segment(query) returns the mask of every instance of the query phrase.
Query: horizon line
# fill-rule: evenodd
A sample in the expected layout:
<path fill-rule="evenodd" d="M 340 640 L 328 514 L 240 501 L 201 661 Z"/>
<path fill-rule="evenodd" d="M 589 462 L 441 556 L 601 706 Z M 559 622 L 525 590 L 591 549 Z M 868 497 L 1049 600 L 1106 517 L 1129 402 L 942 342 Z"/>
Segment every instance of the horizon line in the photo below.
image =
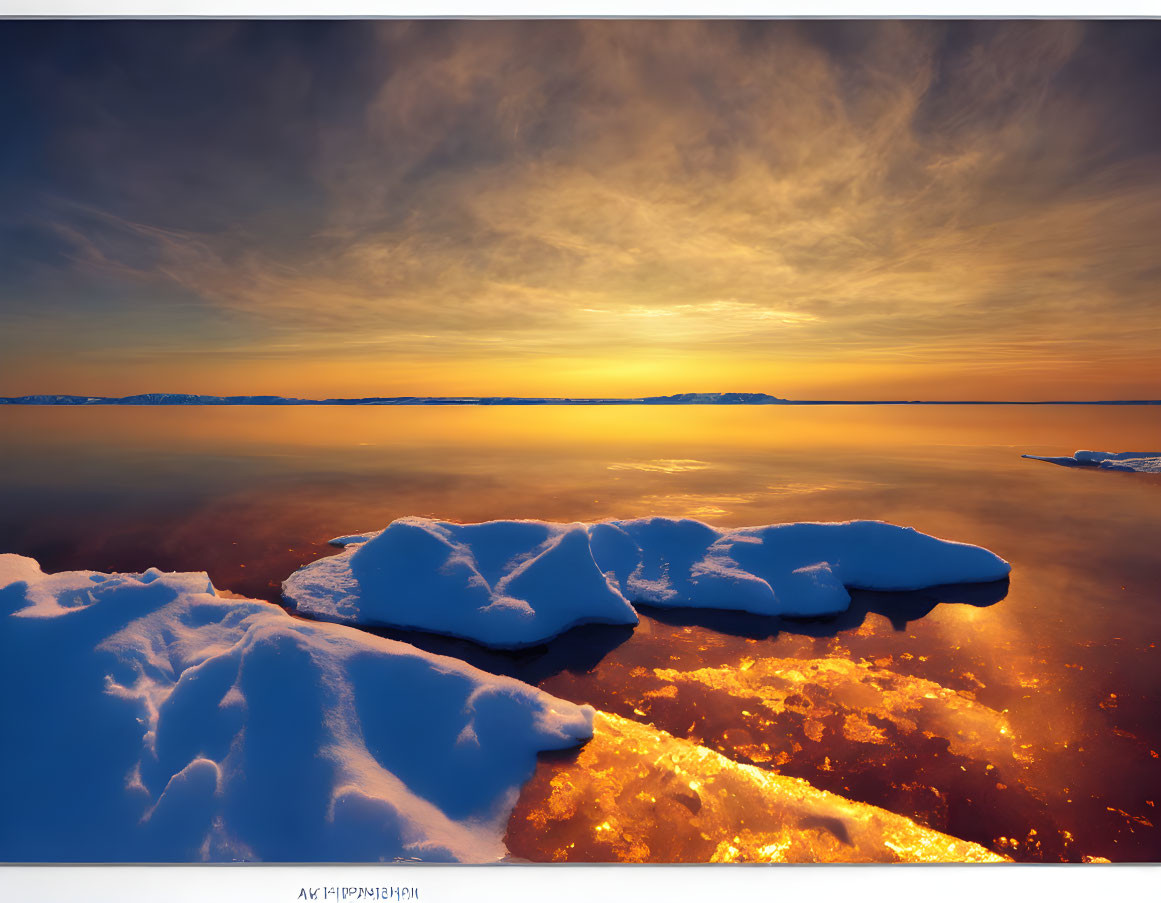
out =
<path fill-rule="evenodd" d="M 424 396 L 408 395 L 312 399 L 274 395 L 217 395 L 182 393 L 143 393 L 121 396 L 72 395 L 59 393 L 12 396 L 0 396 L 0 405 L 49 406 L 331 406 L 510 406 L 533 405 L 553 406 L 648 405 L 789 405 L 1014 405 L 1161 405 L 1161 399 L 1041 400 L 961 399 L 789 399 L 758 392 L 702 392 L 630 397 L 512 396 L 503 395 L 489 396 L 463 395 Z"/>

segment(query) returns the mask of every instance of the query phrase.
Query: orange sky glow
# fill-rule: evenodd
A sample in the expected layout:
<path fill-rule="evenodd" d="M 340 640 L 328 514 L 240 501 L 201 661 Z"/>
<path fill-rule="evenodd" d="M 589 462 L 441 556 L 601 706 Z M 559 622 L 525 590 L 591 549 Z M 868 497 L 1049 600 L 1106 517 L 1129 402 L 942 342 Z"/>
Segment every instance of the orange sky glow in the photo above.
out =
<path fill-rule="evenodd" d="M 1161 23 L 1143 22 L 477 22 L 1 23 L 18 98 L 3 114 L 29 139 L 0 160 L 0 183 L 16 200 L 0 217 L 0 235 L 16 236 L 0 254 L 0 394 L 176 392 L 324 396 L 414 395 L 633 396 L 693 391 L 759 391 L 790 398 L 907 399 L 1062 399 L 1161 398 L 1157 247 L 1161 246 L 1161 137 L 1154 91 Z"/>

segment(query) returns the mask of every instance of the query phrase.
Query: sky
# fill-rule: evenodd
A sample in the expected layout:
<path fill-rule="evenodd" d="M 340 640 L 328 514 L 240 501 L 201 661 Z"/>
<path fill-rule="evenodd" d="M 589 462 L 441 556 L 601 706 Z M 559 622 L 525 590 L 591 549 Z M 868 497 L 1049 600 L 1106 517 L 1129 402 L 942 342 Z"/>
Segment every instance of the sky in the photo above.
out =
<path fill-rule="evenodd" d="M 799 399 L 1161 399 L 1161 22 L 782 21 L 62 22 L 0 21 L 0 396 L 51 393 L 120 395 L 146 391 L 310 396 L 419 395 L 632 396 L 692 391 L 752 391 Z"/>

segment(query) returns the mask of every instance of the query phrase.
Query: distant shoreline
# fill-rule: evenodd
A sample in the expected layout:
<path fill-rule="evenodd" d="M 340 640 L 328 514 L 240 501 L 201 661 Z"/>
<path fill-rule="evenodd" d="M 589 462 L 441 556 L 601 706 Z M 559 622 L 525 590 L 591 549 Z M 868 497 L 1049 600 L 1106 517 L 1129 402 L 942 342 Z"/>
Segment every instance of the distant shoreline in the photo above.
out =
<path fill-rule="evenodd" d="M 0 398 L 0 405 L 49 406 L 411 406 L 627 406 L 702 405 L 861 406 L 940 405 L 1038 406 L 1069 406 L 1084 405 L 1125 406 L 1161 405 L 1161 400 L 1105 400 L 1093 401 L 1059 400 L 1024 401 L 984 400 L 792 400 L 759 393 L 692 393 L 634 398 L 560 398 L 485 396 L 414 396 L 308 399 L 273 396 L 222 396 L 153 393 L 120 397 L 57 395 L 34 395 Z"/>

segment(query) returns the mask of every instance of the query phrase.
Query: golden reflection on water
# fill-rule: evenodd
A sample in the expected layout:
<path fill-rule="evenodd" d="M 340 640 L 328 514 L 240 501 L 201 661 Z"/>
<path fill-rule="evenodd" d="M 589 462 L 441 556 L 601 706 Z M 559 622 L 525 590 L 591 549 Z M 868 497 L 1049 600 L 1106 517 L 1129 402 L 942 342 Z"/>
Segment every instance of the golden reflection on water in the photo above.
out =
<path fill-rule="evenodd" d="M 1091 406 L 1040 407 L 972 406 L 536 406 L 72 406 L 66 407 L 4 406 L 2 415 L 7 443 L 22 443 L 83 434 L 87 443 L 158 447 L 180 444 L 198 448 L 395 448 L 440 446 L 451 449 L 539 448 L 608 449 L 613 455 L 603 466 L 641 464 L 670 473 L 722 464 L 693 450 L 718 447 L 723 450 L 861 448 L 871 452 L 914 444 L 932 446 L 1001 444 L 1071 447 L 1144 448 L 1157 433 L 1156 410 Z"/>
<path fill-rule="evenodd" d="M 1011 672 L 996 671 L 997 685 L 986 661 L 955 643 L 931 643 L 931 636 L 956 635 L 949 625 L 939 625 L 941 608 L 951 611 L 945 617 L 953 624 L 968 605 L 945 605 L 911 629 L 917 632 L 898 632 L 883 617 L 870 613 L 860 627 L 814 637 L 784 633 L 773 639 L 732 635 L 698 625 L 668 624 L 647 615 L 630 640 L 609 653 L 586 674 L 563 672 L 543 681 L 541 687 L 569 699 L 587 702 L 723 756 L 734 763 L 808 781 L 811 786 L 907 817 L 922 826 L 1023 861 L 1079 861 L 1123 849 L 1129 858 L 1149 858 L 1153 793 L 1143 775 L 1157 776 L 1148 750 L 1132 751 L 1137 740 L 1090 725 L 1089 732 L 1073 736 L 1069 717 L 1061 730 L 1052 728 L 1058 713 L 1068 715 L 1083 706 L 1081 685 L 1059 686 L 1047 657 L 1039 666 L 1052 693 L 1022 687 L 1033 677 L 1029 657 Z M 525 811 L 549 810 L 551 790 L 534 780 L 521 799 Z M 1111 774 L 1102 769 L 1110 755 L 1126 772 Z M 1101 800 L 1145 798 L 1113 807 Z M 721 807 L 749 807 L 742 797 Z M 566 825 L 556 827 L 560 839 L 570 835 Z M 961 637 L 965 645 L 978 642 L 969 632 Z"/>
<path fill-rule="evenodd" d="M 567 521 L 657 515 L 698 517 L 720 526 L 811 520 L 882 519 L 992 549 L 1014 564 L 1010 591 L 996 605 L 942 604 L 900 617 L 872 613 L 828 629 L 765 622 L 757 632 L 646 615 L 631 637 L 573 670 L 545 671 L 531 679 L 550 692 L 634 721 L 737 763 L 815 787 L 1023 861 L 1161 861 L 1161 732 L 1156 717 L 1161 661 L 1159 478 L 1146 475 L 1077 471 L 1019 459 L 1020 451 L 1057 455 L 1083 448 L 1144 451 L 1161 447 L 1161 409 L 1080 407 L 774 407 L 0 408 L 0 550 L 37 556 L 48 570 L 208 570 L 217 587 L 277 601 L 281 579 L 306 562 L 333 551 L 327 538 L 382 527 L 396 517 L 416 514 L 463 522 L 512 517 Z M 787 841 L 782 825 L 749 825 L 677 846 L 655 837 L 650 856 L 774 856 Z M 601 801 L 607 816 L 570 837 L 566 822 L 546 822 L 557 841 L 544 855 L 585 842 L 602 820 L 641 836 L 655 833 L 652 810 L 624 796 Z M 545 763 L 522 797 L 521 811 L 550 813 L 552 769 L 574 770 L 567 757 Z M 724 799 L 713 799 L 721 822 L 735 823 L 761 794 L 743 781 L 733 813 Z M 823 857 L 827 841 L 798 839 L 794 855 Z M 603 768 L 601 734 L 579 760 Z M 590 848 L 590 858 L 644 853 L 605 846 Z"/>
<path fill-rule="evenodd" d="M 520 804 L 510 822 L 506 842 L 514 857 L 554 861 L 689 862 L 1000 862 L 1006 858 L 979 846 L 930 830 L 900 815 L 816 789 L 807 782 L 738 763 L 717 752 L 616 715 L 598 713 L 594 737 L 575 758 L 539 772 L 522 797 L 538 805 Z"/>
<path fill-rule="evenodd" d="M 915 733 L 946 738 L 952 754 L 984 759 L 1028 759 L 1018 746 L 1005 715 L 971 699 L 966 692 L 949 689 L 934 682 L 843 658 L 797 659 L 745 658 L 736 667 L 705 668 L 689 671 L 654 669 L 654 674 L 663 681 L 676 684 L 695 683 L 749 706 L 739 712 L 738 733 L 753 725 L 754 733 L 770 730 L 779 718 L 791 717 L 807 739 L 820 740 L 829 726 L 841 724 L 840 732 L 845 739 L 857 743 L 886 744 L 888 726 L 905 735 Z"/>

